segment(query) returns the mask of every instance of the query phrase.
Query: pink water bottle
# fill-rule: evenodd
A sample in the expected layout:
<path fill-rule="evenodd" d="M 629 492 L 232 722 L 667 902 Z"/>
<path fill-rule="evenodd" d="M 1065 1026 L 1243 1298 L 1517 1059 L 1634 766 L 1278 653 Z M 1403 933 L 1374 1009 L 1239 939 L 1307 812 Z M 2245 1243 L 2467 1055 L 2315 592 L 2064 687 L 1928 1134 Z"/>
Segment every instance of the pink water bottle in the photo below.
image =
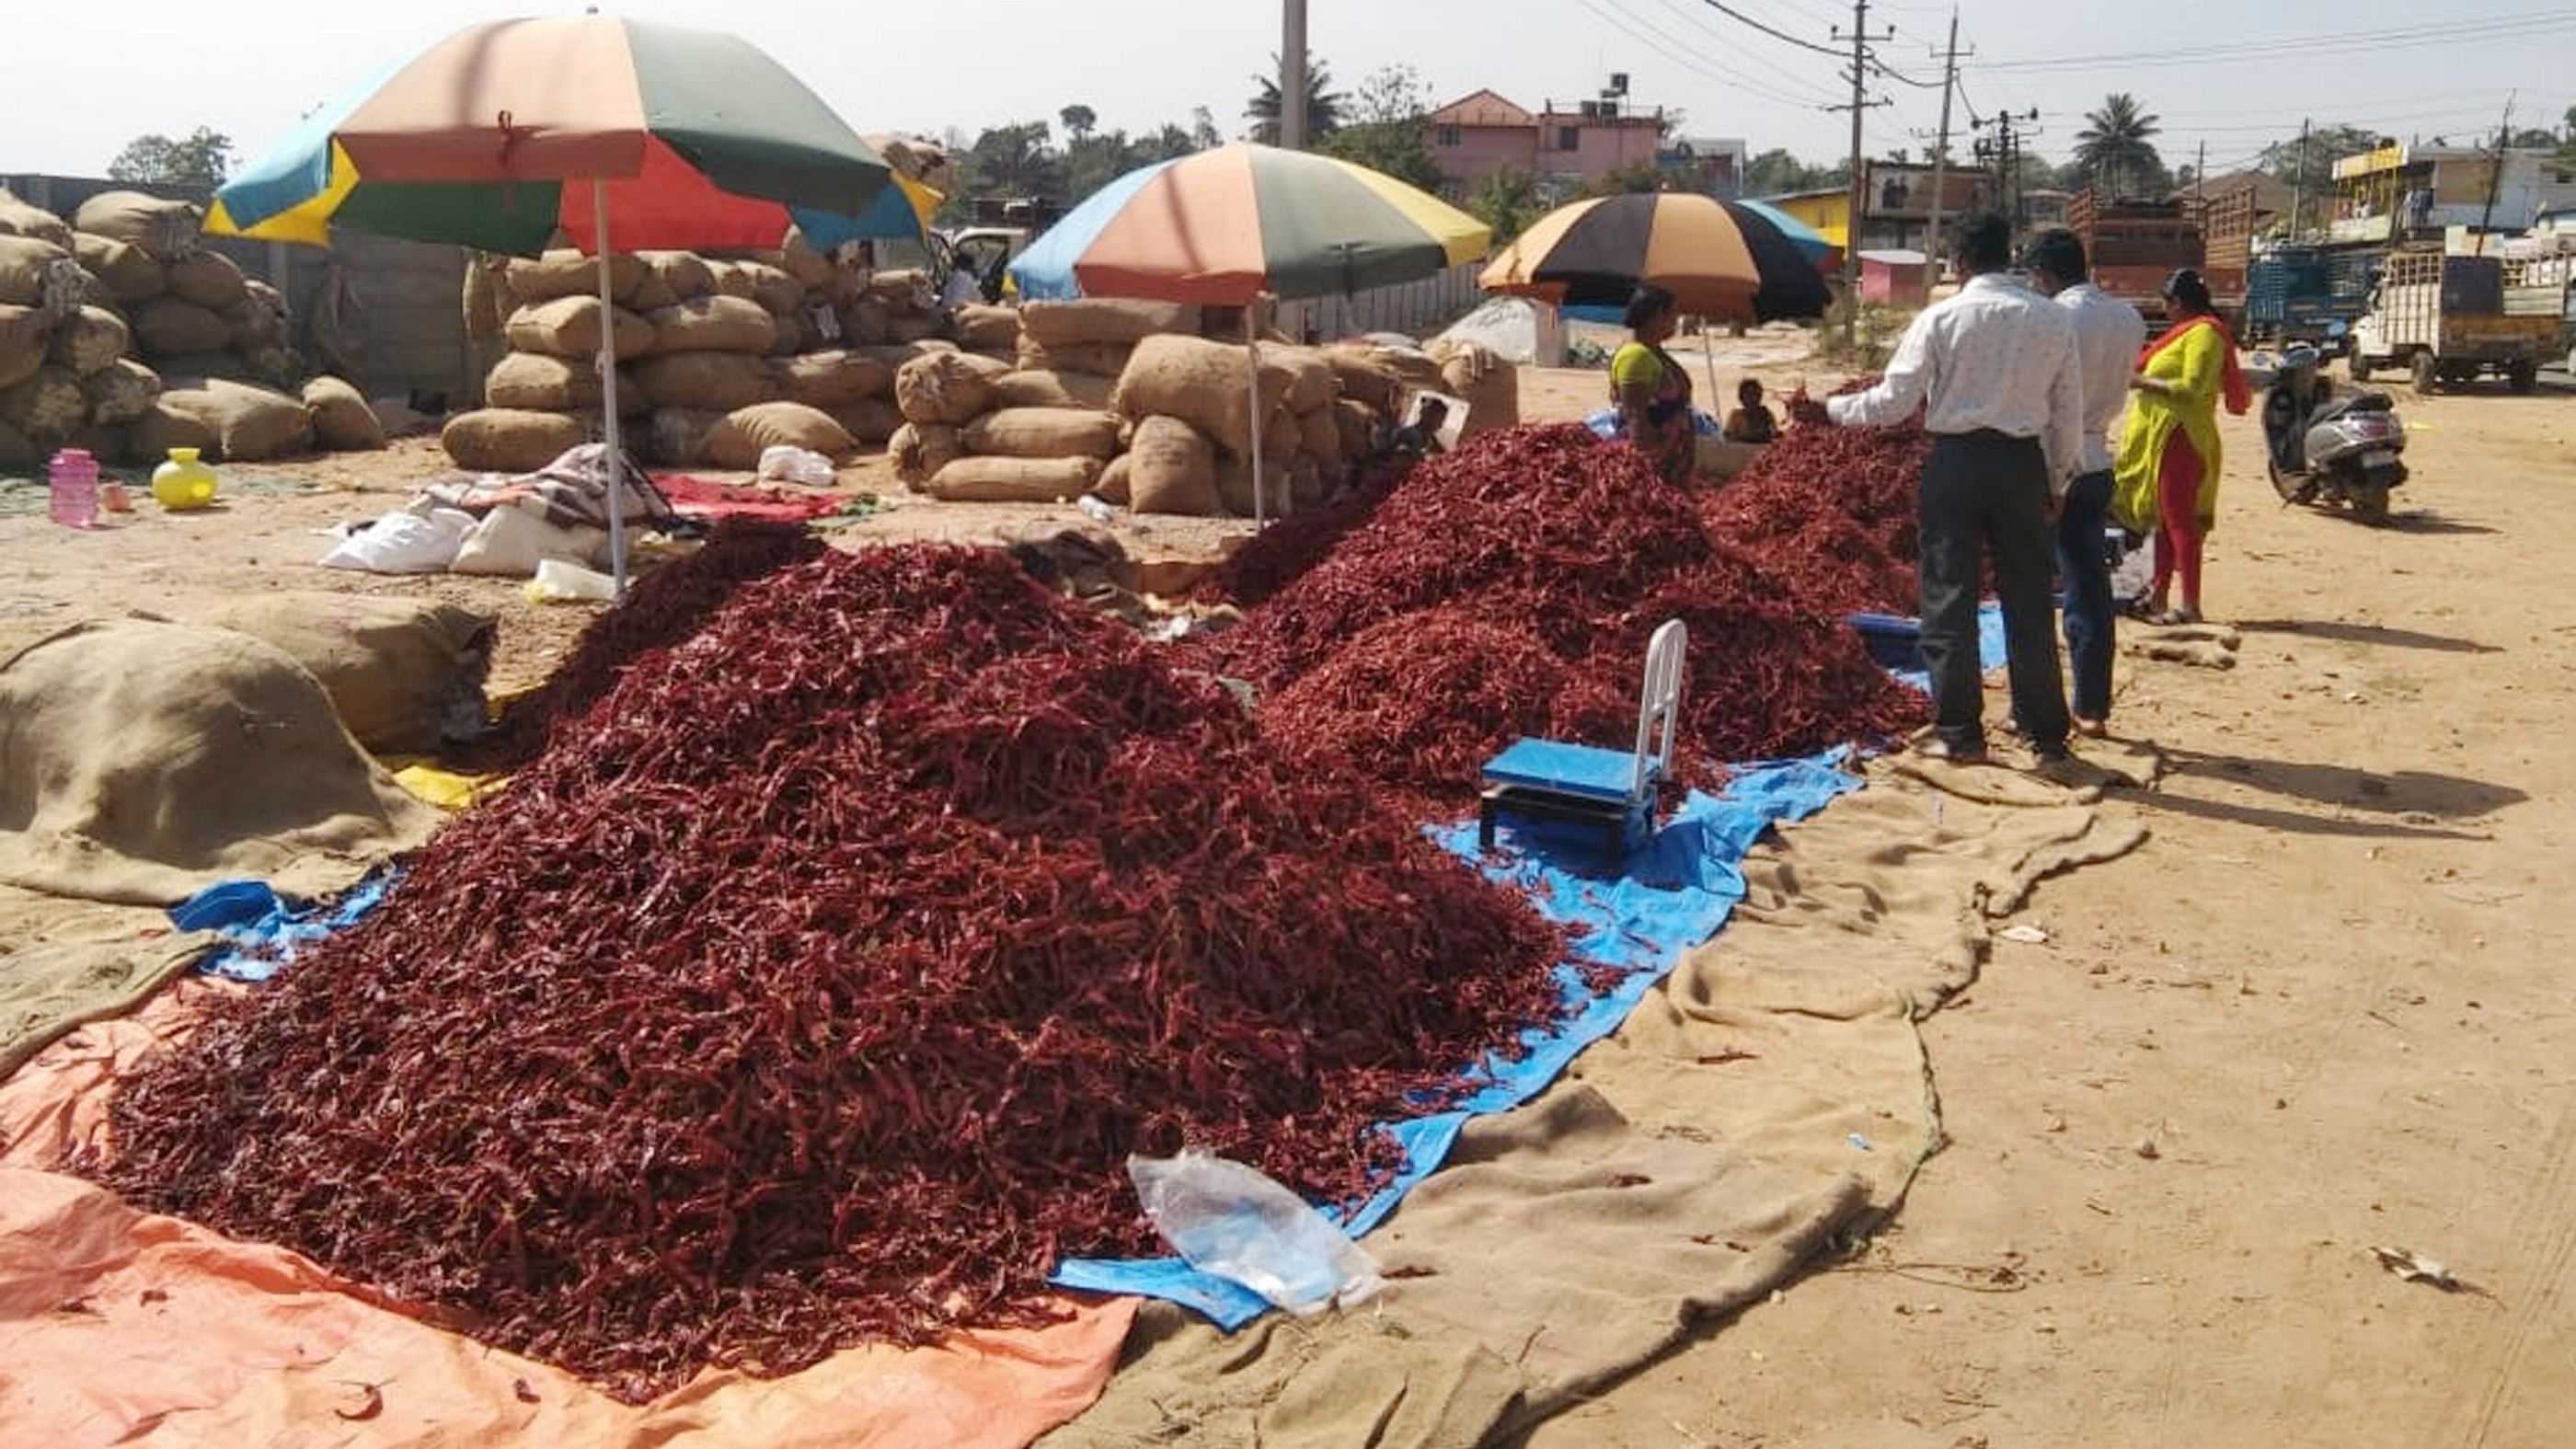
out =
<path fill-rule="evenodd" d="M 49 514 L 54 523 L 68 527 L 86 529 L 96 527 L 99 490 L 99 472 L 97 462 L 86 449 L 65 448 L 54 454 L 49 465 Z"/>

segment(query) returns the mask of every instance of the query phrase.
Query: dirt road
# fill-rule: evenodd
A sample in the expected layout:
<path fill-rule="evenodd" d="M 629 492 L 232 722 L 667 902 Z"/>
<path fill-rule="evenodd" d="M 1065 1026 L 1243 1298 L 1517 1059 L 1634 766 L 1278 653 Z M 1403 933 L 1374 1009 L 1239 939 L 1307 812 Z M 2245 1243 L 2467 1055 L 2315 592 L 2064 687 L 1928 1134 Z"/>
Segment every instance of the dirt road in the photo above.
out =
<path fill-rule="evenodd" d="M 2119 801 L 2155 833 L 2142 853 L 2045 888 L 2022 919 L 2046 929 L 2046 945 L 2002 944 L 1980 985 L 1924 1025 L 1949 1134 L 1872 1257 L 1921 1268 L 1822 1272 L 1532 1439 L 1532 1444 L 1872 1449 L 2221 1445 L 2538 1449 L 2576 1436 L 2576 764 L 2559 743 L 2576 706 L 2576 645 L 2560 542 L 2576 477 L 2576 399 L 2487 395 L 2420 399 L 2400 390 L 2416 476 L 2388 530 L 2280 507 L 2251 465 L 2261 457 L 2251 419 L 2229 422 L 2226 492 L 2209 562 L 2209 609 L 2245 631 L 2233 672 L 2123 659 L 2115 732 L 2157 742 L 2173 763 L 2163 789 Z M 2383 1272 L 2374 1245 L 2436 1258 L 2469 1287 L 2452 1293 Z M 1549 378 L 1532 396 L 1589 404 L 1598 378 Z"/>

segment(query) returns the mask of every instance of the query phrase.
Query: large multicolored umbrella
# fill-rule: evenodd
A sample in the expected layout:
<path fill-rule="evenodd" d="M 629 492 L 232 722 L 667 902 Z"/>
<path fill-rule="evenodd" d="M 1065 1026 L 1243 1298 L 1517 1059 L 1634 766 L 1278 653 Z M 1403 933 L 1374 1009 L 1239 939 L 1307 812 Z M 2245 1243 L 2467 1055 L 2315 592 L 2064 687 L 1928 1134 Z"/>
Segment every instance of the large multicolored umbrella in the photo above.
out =
<path fill-rule="evenodd" d="M 1633 193 L 1576 202 L 1541 217 L 1489 263 L 1480 280 L 1486 290 L 1542 296 L 1567 305 L 1621 305 L 1639 283 L 1653 283 L 1673 293 L 1682 312 L 1724 322 L 1821 316 L 1831 298 L 1818 268 L 1773 221 L 1747 205 L 1689 193 Z"/>
<path fill-rule="evenodd" d="M 1109 183 L 1032 244 L 1009 270 L 1021 298 L 1035 300 L 1085 295 L 1140 298 L 1245 308 L 1245 330 L 1258 378 L 1257 301 L 1265 295 L 1288 300 L 1324 296 L 1420 279 L 1482 256 L 1492 237 L 1485 223 L 1400 180 L 1334 157 L 1238 142 L 1138 169 Z M 1258 407 L 1251 409 L 1255 521 L 1267 521 Z"/>
<path fill-rule="evenodd" d="M 1773 223 L 1799 252 L 1815 264 L 1821 273 L 1832 274 L 1841 264 L 1842 248 L 1810 225 L 1772 204 L 1758 199 L 1744 198 L 1736 203 Z"/>
<path fill-rule="evenodd" d="M 609 240 L 627 248 L 774 248 L 794 222 L 818 248 L 856 238 L 893 177 L 887 164 L 817 96 L 757 48 L 732 35 L 598 15 L 500 21 L 467 27 L 330 104 L 219 192 L 207 225 L 216 234 L 327 244 L 330 227 L 527 255 L 541 252 L 559 228 L 585 251 L 601 254 L 601 302 L 609 306 Z M 607 458 L 621 459 L 612 328 L 601 328 Z M 611 555 L 621 591 L 625 572 L 624 508 L 611 504 Z"/>

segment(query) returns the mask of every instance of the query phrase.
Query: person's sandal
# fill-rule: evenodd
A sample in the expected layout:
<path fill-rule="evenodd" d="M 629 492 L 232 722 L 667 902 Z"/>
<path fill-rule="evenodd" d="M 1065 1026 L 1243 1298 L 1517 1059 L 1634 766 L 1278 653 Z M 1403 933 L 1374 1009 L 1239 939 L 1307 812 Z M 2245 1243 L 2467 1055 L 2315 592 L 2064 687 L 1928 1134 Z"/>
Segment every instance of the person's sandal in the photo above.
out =
<path fill-rule="evenodd" d="M 2150 615 L 2146 622 L 2159 627 L 2177 627 L 2200 624 L 2203 620 L 2199 611 L 2187 609 L 2167 609 Z"/>
<path fill-rule="evenodd" d="M 1914 745 L 1912 752 L 1921 758 L 1958 765 L 1977 765 L 1986 763 L 1989 757 L 1983 745 L 1960 745 L 1935 737 Z"/>
<path fill-rule="evenodd" d="M 2107 721 L 2098 719 L 2088 719 L 2077 715 L 2072 721 L 2072 731 L 2077 736 L 2089 739 L 2104 739 L 2108 737 Z"/>

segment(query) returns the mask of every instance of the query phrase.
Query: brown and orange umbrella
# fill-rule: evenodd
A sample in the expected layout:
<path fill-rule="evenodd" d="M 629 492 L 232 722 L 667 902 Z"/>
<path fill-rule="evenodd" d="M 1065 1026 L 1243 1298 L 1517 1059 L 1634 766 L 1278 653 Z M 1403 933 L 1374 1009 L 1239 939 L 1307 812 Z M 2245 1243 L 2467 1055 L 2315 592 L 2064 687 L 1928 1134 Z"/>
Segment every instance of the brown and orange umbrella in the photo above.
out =
<path fill-rule="evenodd" d="M 1542 296 L 1563 305 L 1621 305 L 1640 283 L 1652 283 L 1674 294 L 1680 312 L 1721 321 L 1759 321 L 1820 316 L 1831 299 L 1816 262 L 1778 225 L 1753 206 L 1690 193 L 1638 193 L 1579 201 L 1543 216 L 1496 256 L 1480 277 L 1486 291 Z"/>

